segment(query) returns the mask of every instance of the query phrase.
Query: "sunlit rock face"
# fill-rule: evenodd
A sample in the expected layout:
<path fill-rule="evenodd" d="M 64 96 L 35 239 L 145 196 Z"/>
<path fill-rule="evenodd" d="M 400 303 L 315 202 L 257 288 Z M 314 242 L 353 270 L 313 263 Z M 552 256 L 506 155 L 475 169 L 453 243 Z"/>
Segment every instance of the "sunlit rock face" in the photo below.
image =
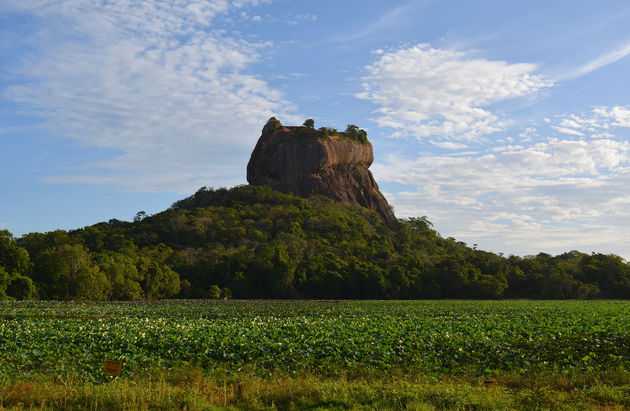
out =
<path fill-rule="evenodd" d="M 342 135 L 327 135 L 321 131 L 307 127 L 283 126 L 276 118 L 271 118 L 264 127 L 247 167 L 247 181 L 253 185 L 264 185 L 284 193 L 292 193 L 302 197 L 318 194 L 347 204 L 364 207 L 376 211 L 387 224 L 394 224 L 396 220 L 391 208 L 380 191 L 377 184 L 368 168 L 374 160 L 372 146 L 368 141 L 361 142 L 350 139 Z"/>

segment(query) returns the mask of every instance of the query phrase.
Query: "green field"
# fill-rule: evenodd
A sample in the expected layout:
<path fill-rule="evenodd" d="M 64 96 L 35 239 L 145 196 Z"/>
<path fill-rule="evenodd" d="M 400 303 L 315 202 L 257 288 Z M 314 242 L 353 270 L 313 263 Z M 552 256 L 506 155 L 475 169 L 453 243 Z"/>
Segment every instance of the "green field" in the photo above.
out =
<path fill-rule="evenodd" d="M 130 408 L 155 406 L 201 408 L 206 406 L 299 407 L 308 406 L 341 407 L 371 406 L 385 397 L 384 407 L 522 408 L 537 407 L 630 407 L 630 302 L 620 301 L 184 301 L 146 303 L 102 303 L 24 302 L 0 303 L 0 376 L 4 406 L 38 406 L 42 403 L 90 406 L 127 395 L 118 391 L 136 386 Z M 54 399 L 26 395 L 22 385 L 35 384 L 39 392 L 47 392 L 40 385 L 64 387 L 71 385 L 74 390 Z M 116 378 L 102 375 L 104 359 L 124 360 L 122 375 Z M 164 404 L 153 390 L 161 384 L 174 392 Z M 295 387 L 289 394 L 279 387 Z"/>

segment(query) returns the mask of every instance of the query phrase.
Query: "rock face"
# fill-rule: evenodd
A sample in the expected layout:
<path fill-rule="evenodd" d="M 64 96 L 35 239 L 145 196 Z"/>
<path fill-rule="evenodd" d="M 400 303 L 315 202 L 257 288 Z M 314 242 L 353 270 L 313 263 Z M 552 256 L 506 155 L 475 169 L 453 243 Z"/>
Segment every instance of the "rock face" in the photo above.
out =
<path fill-rule="evenodd" d="M 322 131 L 306 127 L 284 127 L 279 121 L 272 117 L 264 127 L 247 167 L 247 181 L 253 185 L 264 185 L 284 193 L 292 193 L 302 197 L 318 194 L 347 204 L 364 207 L 376 211 L 388 225 L 396 223 L 396 218 L 368 168 L 372 163 L 374 158 L 371 144 L 367 141 L 363 142 L 355 141 L 339 133 L 329 136 Z"/>

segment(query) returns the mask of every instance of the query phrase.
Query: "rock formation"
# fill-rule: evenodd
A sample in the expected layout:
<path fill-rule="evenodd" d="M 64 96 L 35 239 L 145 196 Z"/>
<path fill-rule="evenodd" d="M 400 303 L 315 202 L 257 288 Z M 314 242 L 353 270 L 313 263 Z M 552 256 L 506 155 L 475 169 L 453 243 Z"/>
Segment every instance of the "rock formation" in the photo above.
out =
<path fill-rule="evenodd" d="M 376 211 L 388 225 L 396 223 L 396 218 L 368 168 L 374 162 L 372 146 L 365 138 L 353 138 L 345 133 L 332 133 L 303 126 L 284 126 L 276 119 L 272 117 L 266 124 L 254 149 L 247 167 L 247 181 L 253 185 L 264 185 L 284 193 L 292 193 L 302 197 L 318 194 L 347 204 L 364 207 Z"/>

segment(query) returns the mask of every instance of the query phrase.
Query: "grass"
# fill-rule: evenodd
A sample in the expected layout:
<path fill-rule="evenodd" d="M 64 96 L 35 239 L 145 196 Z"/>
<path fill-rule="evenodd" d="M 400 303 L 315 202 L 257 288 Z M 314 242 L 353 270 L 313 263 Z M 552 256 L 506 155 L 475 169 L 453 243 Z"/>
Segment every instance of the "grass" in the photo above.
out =
<path fill-rule="evenodd" d="M 630 409 L 630 373 L 623 371 L 586 375 L 573 379 L 551 375 L 523 376 L 511 374 L 500 375 L 490 381 L 482 379 L 444 377 L 440 379 L 431 376 L 392 374 L 377 376 L 321 378 L 315 375 L 261 377 L 249 374 L 207 374 L 197 368 L 186 366 L 169 371 L 158 370 L 146 375 L 130 379 L 118 378 L 106 383 L 92 384 L 70 376 L 58 379 L 6 380 L 0 381 L 0 405 L 9 409 L 56 409 L 60 408 L 123 409 L 305 409 L 476 409 Z"/>

